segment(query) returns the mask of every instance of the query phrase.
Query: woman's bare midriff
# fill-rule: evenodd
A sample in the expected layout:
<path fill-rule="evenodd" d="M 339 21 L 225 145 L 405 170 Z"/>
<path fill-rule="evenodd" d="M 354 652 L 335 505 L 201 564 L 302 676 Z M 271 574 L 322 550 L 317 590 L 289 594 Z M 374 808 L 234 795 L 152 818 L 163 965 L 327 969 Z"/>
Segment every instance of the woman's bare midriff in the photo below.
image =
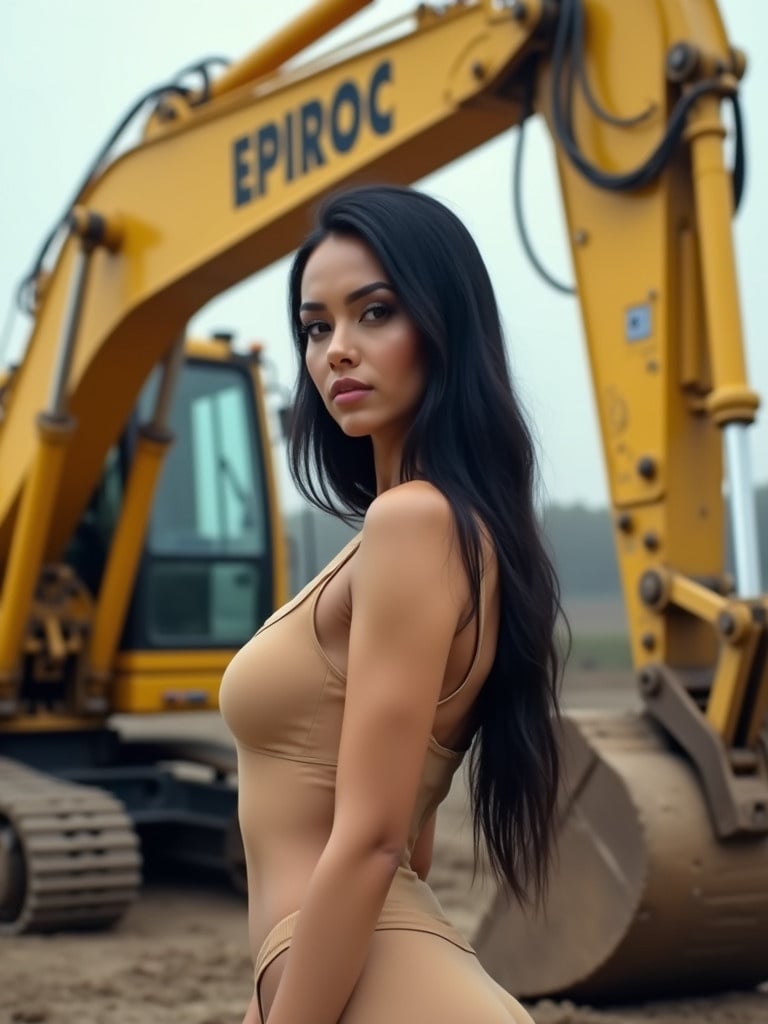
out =
<path fill-rule="evenodd" d="M 303 842 L 300 847 L 289 849 L 284 842 L 272 850 L 265 866 L 263 858 L 258 869 L 249 862 L 248 868 L 249 872 L 249 936 L 252 954 L 254 960 L 267 936 L 278 923 L 298 910 L 302 905 L 307 887 L 327 840 L 327 835 L 319 845 L 316 840 Z M 263 886 L 258 883 L 260 879 L 268 880 Z"/>

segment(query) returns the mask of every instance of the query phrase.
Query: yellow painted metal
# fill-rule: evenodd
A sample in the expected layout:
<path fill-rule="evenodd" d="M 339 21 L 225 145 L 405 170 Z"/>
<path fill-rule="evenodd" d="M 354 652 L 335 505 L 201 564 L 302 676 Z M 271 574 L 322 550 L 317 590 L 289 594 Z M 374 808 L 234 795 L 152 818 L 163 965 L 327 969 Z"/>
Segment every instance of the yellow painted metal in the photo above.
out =
<path fill-rule="evenodd" d="M 9 733 L 58 733 L 92 731 L 96 731 L 103 728 L 103 722 L 99 718 L 53 713 L 46 711 L 41 711 L 35 715 L 13 717 L 3 721 L 2 726 L 3 734 Z"/>
<path fill-rule="evenodd" d="M 200 359 L 212 362 L 230 362 L 233 357 L 232 347 L 228 341 L 215 338 L 209 339 L 192 337 L 185 340 L 184 349 L 186 358 Z"/>
<path fill-rule="evenodd" d="M 223 672 L 234 654 L 234 650 L 177 651 L 166 652 L 142 651 L 127 652 L 117 655 L 111 693 L 112 707 L 115 712 L 143 714 L 174 710 L 209 711 L 218 707 L 218 692 Z"/>
<path fill-rule="evenodd" d="M 290 591 L 288 552 L 274 463 L 269 450 L 270 433 L 262 375 L 257 360 L 252 360 L 251 367 L 259 435 L 263 439 L 264 449 L 264 479 L 267 495 L 270 529 L 270 547 L 271 551 L 273 607 L 278 608 L 288 600 Z"/>
<path fill-rule="evenodd" d="M 89 654 L 89 673 L 93 683 L 105 685 L 111 676 L 114 657 L 130 600 L 142 551 L 156 485 L 171 439 L 170 435 L 157 438 L 143 431 L 140 433 L 119 519 L 112 538 L 105 570 L 98 597 Z"/>
<path fill-rule="evenodd" d="M 0 605 L 0 690 L 4 683 L 13 681 L 14 671 L 20 656 L 25 626 L 43 558 L 43 550 L 49 524 L 54 512 L 68 446 L 74 433 L 74 422 L 66 417 L 53 418 L 41 413 L 37 418 L 37 450 L 28 481 L 24 491 L 4 577 Z"/>
<path fill-rule="evenodd" d="M 706 718 L 728 746 L 734 743 L 745 698 L 753 658 L 756 653 L 760 630 L 746 604 L 723 596 L 687 577 L 663 568 L 658 568 L 654 571 L 660 582 L 660 598 L 651 605 L 656 614 L 659 628 L 670 608 L 679 609 L 698 620 L 717 628 L 719 652 L 706 709 Z M 727 616 L 729 629 L 725 633 L 719 626 L 722 616 Z"/>
<path fill-rule="evenodd" d="M 690 579 L 675 573 L 661 573 L 666 576 L 666 597 L 669 603 L 714 626 L 719 622 L 721 616 L 728 616 L 730 627 L 726 635 L 720 631 L 719 655 L 711 686 L 706 709 L 706 718 L 728 746 L 734 743 L 747 688 L 750 673 L 759 638 L 759 628 L 753 620 L 747 605 L 724 597 Z"/>
<path fill-rule="evenodd" d="M 734 742 L 748 682 L 751 659 L 758 642 L 758 630 L 751 630 L 738 647 L 723 643 L 706 710 L 707 720 L 730 747 Z"/>
<path fill-rule="evenodd" d="M 728 635 L 728 643 L 735 644 L 739 642 L 751 626 L 751 617 L 747 606 L 728 599 L 692 579 L 685 577 L 678 573 L 667 573 L 667 596 L 671 603 L 695 615 L 704 621 L 714 624 L 721 613 L 727 613 L 733 618 L 733 626 Z"/>
<path fill-rule="evenodd" d="M 717 405 L 736 388 L 744 409 L 751 403 L 743 388 L 743 359 L 730 228 L 730 183 L 722 161 L 722 128 L 717 101 L 702 100 L 694 109 L 703 132 L 677 148 L 667 169 L 654 183 L 628 195 L 596 188 L 583 178 L 559 147 L 555 146 L 616 526 L 615 535 L 635 667 L 659 660 L 682 669 L 714 669 L 719 643 L 710 625 L 692 615 L 658 614 L 643 604 L 638 586 L 644 572 L 667 564 L 682 576 L 722 580 L 725 562 L 722 487 L 722 443 Z M 603 104 L 622 117 L 652 108 L 653 114 L 631 130 L 597 119 L 577 88 L 574 98 L 575 133 L 588 159 L 605 171 L 620 173 L 640 164 L 658 144 L 669 117 L 671 96 L 665 73 L 667 51 L 681 39 L 727 65 L 731 51 L 715 4 L 673 0 L 662 3 L 625 4 L 607 0 L 586 0 L 585 17 L 589 27 L 585 69 Z M 644 336 L 633 337 L 627 327 L 634 310 L 649 324 Z M 549 96 L 552 71 L 544 66 L 537 96 Z M 691 160 L 698 160 L 703 181 L 693 194 Z M 552 129 L 549 103 L 540 103 Z"/>
<path fill-rule="evenodd" d="M 679 235 L 678 253 L 680 266 L 680 320 L 678 332 L 680 351 L 680 380 L 682 387 L 686 389 L 691 410 L 701 414 L 707 410 L 702 396 L 711 391 L 711 379 L 701 296 L 701 284 L 695 235 L 692 224 L 681 228 Z"/>
<path fill-rule="evenodd" d="M 115 668 L 118 673 L 146 673 L 180 675 L 198 670 L 206 672 L 220 669 L 227 664 L 233 653 L 226 649 L 181 649 L 163 651 L 155 650 L 138 650 L 120 651 L 116 657 Z"/>
<path fill-rule="evenodd" d="M 758 395 L 747 386 L 735 259 L 731 227 L 732 217 L 732 180 L 724 162 L 722 141 L 725 135 L 717 96 L 705 96 L 697 101 L 690 115 L 686 135 L 690 143 L 699 240 L 703 299 L 714 387 L 707 398 L 707 407 L 718 426 L 733 421 L 752 422 L 759 403 Z"/>
<path fill-rule="evenodd" d="M 768 665 L 765 665 L 752 702 L 745 725 L 743 742 L 750 749 L 754 749 L 760 741 L 761 733 L 765 737 L 766 724 L 768 720 Z M 764 612 L 768 613 L 768 602 L 763 601 Z"/>
<path fill-rule="evenodd" d="M 187 672 L 177 677 L 170 678 L 164 675 L 155 675 L 151 673 L 115 673 L 111 688 L 111 702 L 114 713 L 149 714 L 179 710 L 190 711 L 210 711 L 218 708 L 218 692 L 225 663 L 221 668 L 207 672 L 198 671 L 193 676 Z M 229 651 L 230 659 L 235 651 Z"/>
<path fill-rule="evenodd" d="M 281 30 L 245 58 L 230 67 L 220 76 L 211 83 L 211 96 L 220 96 L 278 69 L 288 60 L 315 42 L 324 35 L 370 4 L 373 0 L 320 0 L 294 18 Z"/>

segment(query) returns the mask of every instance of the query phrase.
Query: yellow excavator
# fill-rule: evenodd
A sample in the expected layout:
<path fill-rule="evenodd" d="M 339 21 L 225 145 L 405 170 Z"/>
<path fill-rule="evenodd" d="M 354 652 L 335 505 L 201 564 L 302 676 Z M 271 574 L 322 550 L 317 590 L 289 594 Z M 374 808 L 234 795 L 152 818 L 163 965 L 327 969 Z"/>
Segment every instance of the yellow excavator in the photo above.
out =
<path fill-rule="evenodd" d="M 140 834 L 145 857 L 157 852 L 191 864 L 228 868 L 238 881 L 241 865 L 231 758 L 211 744 L 182 739 L 128 740 L 107 724 L 109 714 L 216 709 L 220 678 L 234 650 L 287 594 L 286 566 L 268 441 L 267 410 L 258 345 L 246 354 L 234 353 L 229 336 L 192 341 L 182 337 L 132 396 L 118 437 L 111 445 L 101 432 L 104 412 L 123 395 L 118 380 L 73 417 L 58 365 L 49 403 L 29 425 L 36 434 L 29 475 L 15 518 L 4 570 L 3 643 L 16 636 L 2 681 L 0 723 L 0 934 L 106 924 L 119 917 L 135 896 L 141 880 Z M 81 431 L 75 457 L 86 459 L 89 446 L 99 446 L 102 465 L 97 484 L 53 555 L 47 546 L 81 463 L 63 468 L 71 433 Z M 6 402 L 15 387 L 18 368 L 5 381 Z M 41 561 L 35 577 L 26 575 L 32 553 Z M 170 761 L 186 763 L 187 773 L 171 770 Z"/>
<path fill-rule="evenodd" d="M 257 370 L 220 340 L 184 350 L 185 325 L 204 302 L 293 249 L 308 227 L 312 207 L 326 191 L 361 181 L 411 182 L 539 113 L 549 126 L 556 156 L 601 431 L 635 673 L 644 708 L 641 714 L 573 713 L 564 720 L 559 859 L 543 914 L 525 917 L 493 889 L 468 897 L 470 936 L 490 972 L 519 996 L 566 993 L 590 999 L 755 984 L 768 977 L 767 598 L 761 594 L 746 438 L 759 401 L 746 382 L 731 229 L 744 178 L 738 91 L 746 59 L 730 45 L 715 0 L 479 0 L 420 6 L 408 17 L 303 63 L 296 56 L 366 4 L 366 0 L 323 0 L 239 63 L 152 90 L 136 107 L 146 113 L 141 141 L 117 157 L 101 154 L 55 231 L 24 284 L 35 323 L 22 361 L 3 384 L 0 440 L 0 930 L 10 932 L 108 921 L 117 917 L 140 883 L 136 834 L 197 862 L 237 861 L 233 795 L 225 753 L 183 741 L 128 741 L 109 726 L 109 714 L 214 707 L 218 678 L 226 660 L 285 590 L 282 548 Z M 723 450 L 727 456 L 735 575 L 726 573 Z M 733 107 L 735 165 L 724 163 L 724 105 Z M 211 770 L 205 778 L 177 769 L 181 761 Z M 161 470 L 171 431 L 177 439 Z"/>

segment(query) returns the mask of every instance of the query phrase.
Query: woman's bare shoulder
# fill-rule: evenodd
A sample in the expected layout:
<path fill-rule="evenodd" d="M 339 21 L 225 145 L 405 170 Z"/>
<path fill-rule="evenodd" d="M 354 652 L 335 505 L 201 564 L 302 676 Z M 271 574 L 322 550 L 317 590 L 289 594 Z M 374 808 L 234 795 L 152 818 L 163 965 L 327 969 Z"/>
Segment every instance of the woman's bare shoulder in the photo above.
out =
<path fill-rule="evenodd" d="M 453 528 L 454 520 L 453 510 L 448 499 L 437 487 L 426 481 L 416 480 L 403 483 L 389 489 L 377 496 L 367 510 L 363 528 L 363 536 L 396 534 L 403 530 L 414 531 L 418 534 L 429 533 L 435 541 L 440 537 L 448 537 Z"/>
<path fill-rule="evenodd" d="M 368 508 L 362 530 L 360 568 L 361 573 L 371 569 L 386 580 L 378 583 L 398 594 L 421 587 L 435 600 L 438 589 L 456 608 L 466 605 L 469 584 L 456 528 L 455 513 L 450 501 L 438 488 L 428 482 L 419 480 L 403 483 L 380 494 Z"/>
<path fill-rule="evenodd" d="M 364 520 L 363 535 L 381 531 L 396 530 L 403 527 L 422 528 L 426 531 L 435 532 L 435 540 L 439 535 L 451 540 L 455 538 L 456 516 L 455 511 L 448 497 L 429 481 L 416 480 L 406 482 L 389 489 L 376 497 L 368 509 Z M 483 563 L 495 564 L 497 560 L 496 541 L 491 530 L 479 515 L 474 514 Z"/>

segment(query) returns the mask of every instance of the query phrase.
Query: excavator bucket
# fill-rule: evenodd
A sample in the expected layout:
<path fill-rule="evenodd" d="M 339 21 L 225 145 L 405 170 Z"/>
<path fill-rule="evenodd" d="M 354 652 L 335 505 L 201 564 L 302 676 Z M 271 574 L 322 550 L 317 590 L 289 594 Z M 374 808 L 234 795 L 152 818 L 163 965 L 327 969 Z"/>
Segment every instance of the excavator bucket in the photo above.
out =
<path fill-rule="evenodd" d="M 435 853 L 436 875 L 429 877 L 448 913 L 467 931 L 486 969 L 508 990 L 524 998 L 565 995 L 592 1001 L 754 986 L 768 977 L 768 838 L 717 840 L 695 771 L 682 754 L 672 749 L 657 727 L 645 715 L 588 713 L 570 714 L 563 721 L 565 777 L 561 798 L 561 825 L 557 855 L 544 908 L 540 913 L 525 913 L 486 879 L 466 892 L 473 872 L 469 822 L 452 819 L 439 830 Z"/>

